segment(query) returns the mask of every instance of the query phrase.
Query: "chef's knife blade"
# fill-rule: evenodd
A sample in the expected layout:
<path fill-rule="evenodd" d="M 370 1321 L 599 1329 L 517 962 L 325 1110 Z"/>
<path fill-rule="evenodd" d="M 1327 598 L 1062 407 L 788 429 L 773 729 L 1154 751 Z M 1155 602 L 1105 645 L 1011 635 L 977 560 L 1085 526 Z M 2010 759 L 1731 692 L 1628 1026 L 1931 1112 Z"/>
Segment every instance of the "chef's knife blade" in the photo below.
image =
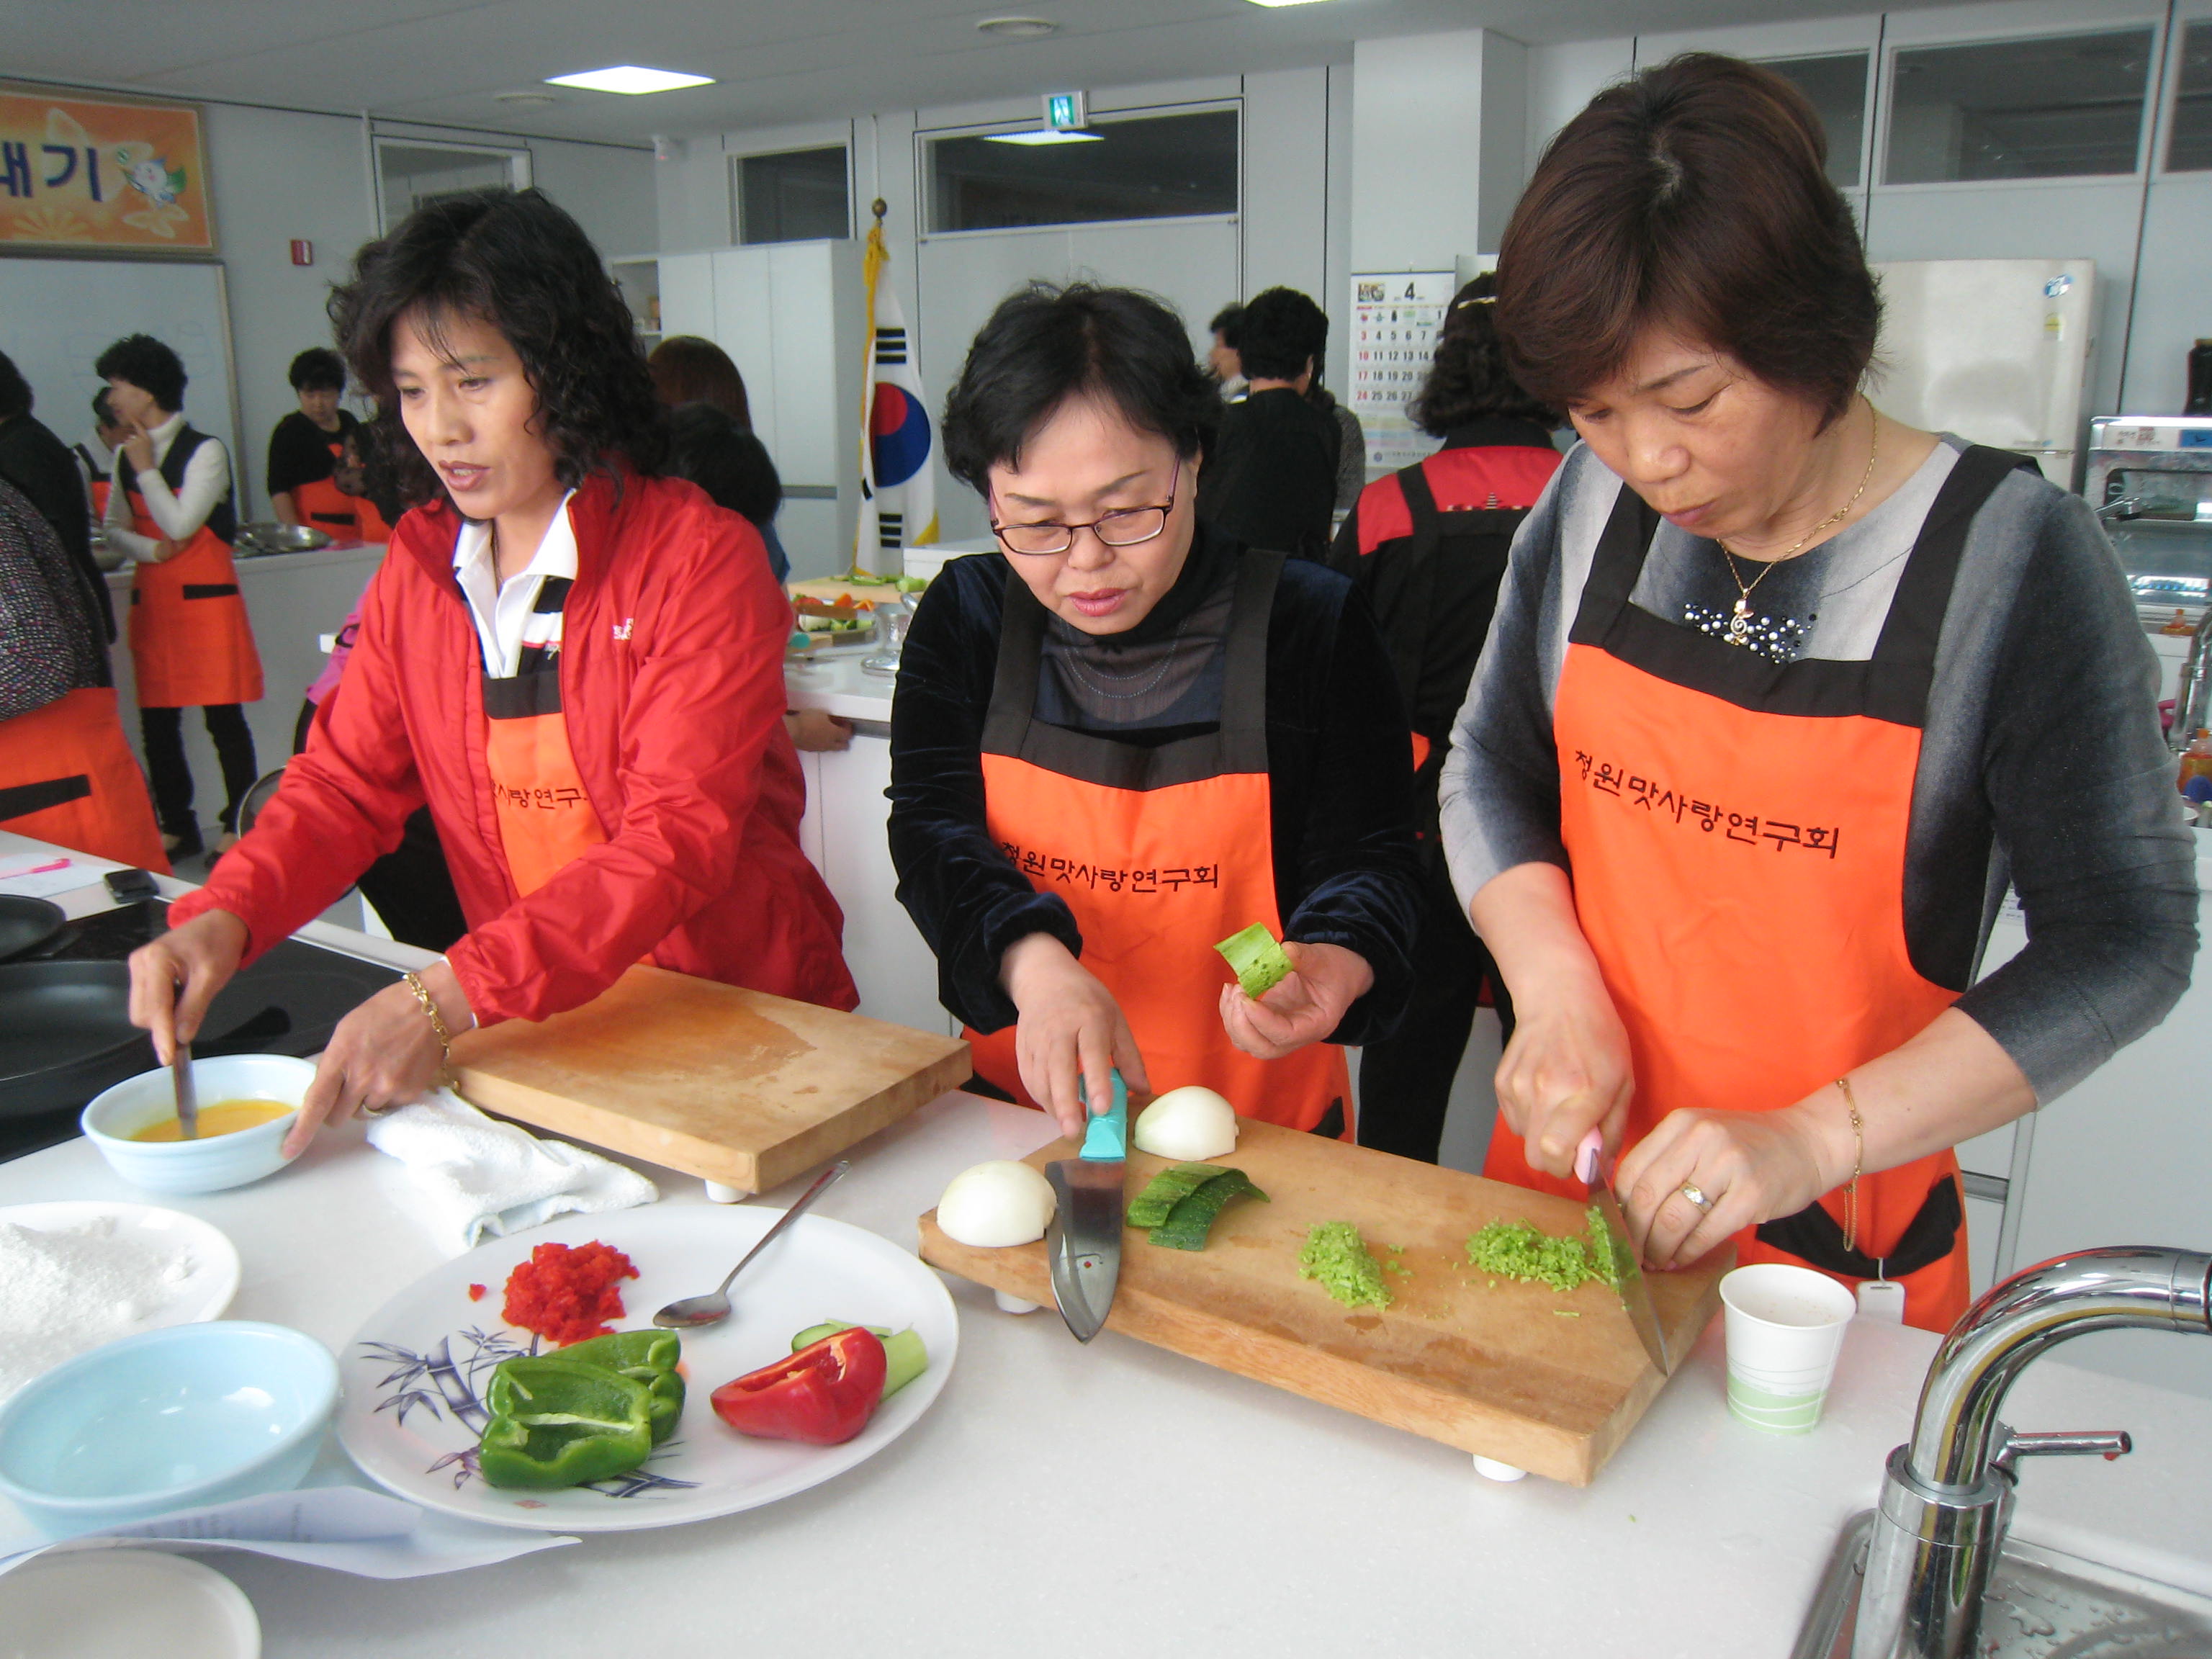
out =
<path fill-rule="evenodd" d="M 1662 1331 L 1611 1176 L 1601 1170 L 1601 1133 L 1592 1128 L 1577 1148 L 1576 1167 L 1578 1176 L 1589 1185 L 1593 1219 L 1606 1230 L 1618 1276 L 1618 1287 L 1622 1304 L 1646 1352 L 1663 1377 L 1671 1374 L 1672 1366 Z"/>
<path fill-rule="evenodd" d="M 176 1109 L 179 1123 L 179 1138 L 185 1141 L 198 1139 L 198 1105 L 191 1046 L 189 1042 L 173 1039 L 172 1073 Z"/>
<path fill-rule="evenodd" d="M 1079 1158 L 1053 1162 L 1044 1170 L 1058 1202 L 1045 1240 L 1055 1303 L 1072 1334 L 1087 1344 L 1104 1325 L 1115 1296 L 1121 1259 L 1127 1138 L 1127 1091 L 1118 1069 L 1112 1073 L 1112 1104 L 1108 1112 L 1090 1117 Z"/>

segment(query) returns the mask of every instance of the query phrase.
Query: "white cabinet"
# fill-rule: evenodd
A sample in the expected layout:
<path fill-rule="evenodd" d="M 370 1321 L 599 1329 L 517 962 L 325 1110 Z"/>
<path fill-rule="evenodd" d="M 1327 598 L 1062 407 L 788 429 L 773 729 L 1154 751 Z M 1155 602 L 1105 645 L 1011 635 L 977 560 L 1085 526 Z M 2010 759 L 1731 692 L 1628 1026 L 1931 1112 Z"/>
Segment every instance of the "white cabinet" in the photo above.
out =
<path fill-rule="evenodd" d="M 774 244 L 659 256 L 659 307 L 665 335 L 693 334 L 712 339 L 728 353 L 745 380 L 754 429 L 775 460 L 787 495 L 777 527 L 797 577 L 826 574 L 849 567 L 858 508 L 860 420 L 864 295 L 859 242 L 839 240 Z"/>
<path fill-rule="evenodd" d="M 938 1001 L 936 958 L 896 897 L 896 878 L 888 848 L 889 727 L 866 720 L 857 725 L 849 750 L 801 755 L 809 793 L 800 844 L 822 873 L 844 913 L 843 952 L 861 995 L 859 1012 L 873 1018 L 957 1035 L 957 1024 Z"/>

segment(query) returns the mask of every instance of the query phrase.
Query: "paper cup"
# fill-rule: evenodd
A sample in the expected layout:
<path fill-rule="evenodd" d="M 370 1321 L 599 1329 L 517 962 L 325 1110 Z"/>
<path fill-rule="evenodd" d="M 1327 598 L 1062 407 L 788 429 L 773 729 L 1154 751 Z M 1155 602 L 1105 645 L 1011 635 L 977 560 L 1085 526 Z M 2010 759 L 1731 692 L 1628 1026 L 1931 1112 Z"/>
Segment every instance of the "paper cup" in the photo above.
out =
<path fill-rule="evenodd" d="M 1849 1322 L 1856 1312 L 1856 1298 L 1842 1284 L 1813 1270 L 1775 1262 L 1740 1267 L 1723 1277 L 1719 1291 L 1724 1304 L 1729 1405 L 1733 1415 L 1755 1426 L 1777 1433 L 1808 1433 L 1818 1422 Z"/>

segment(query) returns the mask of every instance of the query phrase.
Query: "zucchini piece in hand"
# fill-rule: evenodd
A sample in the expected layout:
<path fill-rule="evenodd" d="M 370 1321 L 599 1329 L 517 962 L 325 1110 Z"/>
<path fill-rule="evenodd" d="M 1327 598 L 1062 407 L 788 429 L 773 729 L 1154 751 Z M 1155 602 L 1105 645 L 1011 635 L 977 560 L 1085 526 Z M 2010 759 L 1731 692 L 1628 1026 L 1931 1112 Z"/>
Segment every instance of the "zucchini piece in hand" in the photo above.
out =
<path fill-rule="evenodd" d="M 918 1334 L 910 1328 L 895 1333 L 884 1328 L 868 1327 L 872 1334 L 878 1337 L 884 1350 L 886 1363 L 885 1382 L 879 1401 L 887 1399 L 926 1371 L 928 1363 L 926 1347 Z M 854 1328 L 854 1322 L 829 1322 L 803 1330 L 793 1338 L 792 1350 L 794 1353 L 842 1330 Z"/>
<path fill-rule="evenodd" d="M 1231 1172 L 1225 1166 L 1186 1163 L 1173 1165 L 1156 1175 L 1139 1196 L 1129 1204 L 1126 1217 L 1128 1226 L 1147 1229 L 1157 1227 L 1166 1222 L 1176 1206 L 1209 1182 Z"/>
<path fill-rule="evenodd" d="M 1291 966 L 1279 943 L 1263 923 L 1255 923 L 1216 945 L 1215 948 L 1234 970 L 1245 994 L 1256 1000 L 1291 973 Z"/>
<path fill-rule="evenodd" d="M 1222 1169 L 1212 1178 L 1176 1203 L 1164 1223 L 1152 1228 L 1148 1235 L 1151 1243 L 1179 1249 L 1199 1251 L 1206 1247 L 1212 1225 L 1227 1203 L 1245 1194 L 1267 1203 L 1270 1199 L 1239 1169 Z"/>

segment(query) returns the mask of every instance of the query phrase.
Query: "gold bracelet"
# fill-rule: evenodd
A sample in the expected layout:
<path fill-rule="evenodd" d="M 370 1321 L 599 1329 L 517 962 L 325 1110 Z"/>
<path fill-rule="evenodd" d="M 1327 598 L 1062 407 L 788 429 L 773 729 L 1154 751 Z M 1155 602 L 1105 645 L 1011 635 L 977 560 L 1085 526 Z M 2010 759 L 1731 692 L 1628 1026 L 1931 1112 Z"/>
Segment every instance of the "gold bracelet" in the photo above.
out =
<path fill-rule="evenodd" d="M 404 974 L 404 981 L 430 1022 L 441 1048 L 443 1068 L 449 1073 L 452 1060 L 452 1037 L 434 1000 L 417 974 L 411 971 Z"/>
<path fill-rule="evenodd" d="M 1844 1249 L 1848 1251 L 1856 1250 L 1858 1220 L 1858 1199 L 1860 1177 L 1863 1171 L 1864 1152 L 1863 1120 L 1847 1077 L 1838 1077 L 1834 1083 L 1845 1100 L 1855 1139 L 1855 1157 L 1854 1168 L 1846 1190 L 1845 1206 Z"/>

